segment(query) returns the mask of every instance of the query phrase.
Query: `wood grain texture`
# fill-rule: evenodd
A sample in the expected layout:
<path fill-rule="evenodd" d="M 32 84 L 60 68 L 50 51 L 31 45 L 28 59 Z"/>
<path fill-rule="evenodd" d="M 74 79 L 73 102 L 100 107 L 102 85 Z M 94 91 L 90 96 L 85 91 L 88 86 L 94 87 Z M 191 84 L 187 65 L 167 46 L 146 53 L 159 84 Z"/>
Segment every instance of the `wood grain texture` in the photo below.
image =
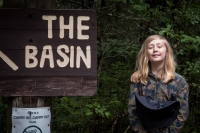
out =
<path fill-rule="evenodd" d="M 0 96 L 8 97 L 13 96 L 93 96 L 97 89 L 97 82 L 96 78 L 88 77 L 38 77 L 2 77 L 4 78 L 0 78 Z"/>
<path fill-rule="evenodd" d="M 27 9 L 16 9 L 12 8 L 14 9 L 0 9 L 0 17 L 1 19 L 0 24 L 0 28 L 12 29 L 16 29 L 20 30 L 24 29 L 28 30 L 47 29 L 48 29 L 47 20 L 43 20 L 42 17 L 44 15 L 51 15 L 56 16 L 56 20 L 53 20 L 52 23 L 53 27 L 52 25 L 53 30 L 57 29 L 59 30 L 60 29 L 59 24 L 59 18 L 60 16 L 64 16 L 64 23 L 65 25 L 69 24 L 69 17 L 72 16 L 73 16 L 74 29 L 77 29 L 77 17 L 80 16 L 89 16 L 91 20 L 87 21 L 82 21 L 83 25 L 88 25 L 90 28 L 90 30 L 96 30 L 97 28 L 97 20 L 96 13 L 92 10 L 79 9 L 73 10 L 51 10 L 43 9 L 45 10 Z"/>

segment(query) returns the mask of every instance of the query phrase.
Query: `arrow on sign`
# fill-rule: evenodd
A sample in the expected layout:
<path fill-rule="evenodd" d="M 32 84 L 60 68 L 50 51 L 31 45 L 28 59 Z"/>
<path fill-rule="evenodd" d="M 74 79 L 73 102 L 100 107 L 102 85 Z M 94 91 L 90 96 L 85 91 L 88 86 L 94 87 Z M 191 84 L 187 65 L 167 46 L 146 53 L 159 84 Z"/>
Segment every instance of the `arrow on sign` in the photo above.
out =
<path fill-rule="evenodd" d="M 16 71 L 18 68 L 18 66 L 11 60 L 2 52 L 0 50 L 0 56 L 12 69 Z"/>

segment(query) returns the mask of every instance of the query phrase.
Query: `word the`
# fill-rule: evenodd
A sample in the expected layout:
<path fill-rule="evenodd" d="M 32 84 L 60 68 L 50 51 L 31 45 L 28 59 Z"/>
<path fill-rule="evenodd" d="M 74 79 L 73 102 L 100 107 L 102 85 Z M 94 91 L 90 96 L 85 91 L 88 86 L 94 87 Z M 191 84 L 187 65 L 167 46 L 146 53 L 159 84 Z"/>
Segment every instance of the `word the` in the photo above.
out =
<path fill-rule="evenodd" d="M 69 24 L 64 24 L 64 16 L 60 16 L 59 19 L 59 24 L 60 32 L 59 36 L 61 39 L 64 38 L 64 31 L 65 29 L 69 30 L 69 38 L 72 39 L 74 38 L 74 18 L 73 16 L 69 16 L 69 21 L 67 23 Z M 90 20 L 90 17 L 88 16 L 78 16 L 77 19 L 77 39 L 81 40 L 85 40 L 89 39 L 89 35 L 82 35 L 82 30 L 89 30 L 89 26 L 82 25 L 82 21 L 86 21 Z M 52 27 L 53 20 L 55 20 L 58 18 L 54 15 L 43 15 L 42 18 L 43 20 L 47 20 L 48 24 L 48 38 L 53 38 L 53 33 L 52 35 L 53 31 L 52 31 L 53 29 L 53 25 Z"/>

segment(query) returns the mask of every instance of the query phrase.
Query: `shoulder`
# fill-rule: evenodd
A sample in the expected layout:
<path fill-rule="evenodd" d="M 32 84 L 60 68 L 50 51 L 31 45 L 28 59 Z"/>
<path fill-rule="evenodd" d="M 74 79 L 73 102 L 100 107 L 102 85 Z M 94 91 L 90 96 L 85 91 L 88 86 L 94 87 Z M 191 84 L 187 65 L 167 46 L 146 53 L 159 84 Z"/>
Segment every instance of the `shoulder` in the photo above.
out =
<path fill-rule="evenodd" d="M 175 73 L 174 77 L 174 81 L 177 82 L 182 82 L 186 83 L 186 82 L 185 78 L 181 75 L 177 73 Z"/>
<path fill-rule="evenodd" d="M 187 87 L 185 88 L 188 88 L 188 85 L 184 77 L 181 75 L 177 73 L 175 73 L 175 76 L 173 80 L 174 82 L 177 86 L 178 87 L 183 88 Z"/>

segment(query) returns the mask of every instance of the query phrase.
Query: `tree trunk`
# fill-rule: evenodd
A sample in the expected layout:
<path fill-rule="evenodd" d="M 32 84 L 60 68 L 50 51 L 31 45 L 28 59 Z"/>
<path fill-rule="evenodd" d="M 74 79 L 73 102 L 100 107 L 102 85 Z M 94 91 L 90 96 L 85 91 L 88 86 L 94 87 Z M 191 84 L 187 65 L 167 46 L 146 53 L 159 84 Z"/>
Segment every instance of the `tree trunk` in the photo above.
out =
<path fill-rule="evenodd" d="M 12 107 L 30 108 L 41 107 L 51 107 L 52 101 L 51 97 L 8 97 L 8 106 L 7 123 L 7 133 L 11 133 L 12 127 L 12 118 L 11 120 L 12 112 Z M 44 9 L 55 9 L 55 0 L 4 0 L 3 3 L 3 8 L 27 8 Z"/>

